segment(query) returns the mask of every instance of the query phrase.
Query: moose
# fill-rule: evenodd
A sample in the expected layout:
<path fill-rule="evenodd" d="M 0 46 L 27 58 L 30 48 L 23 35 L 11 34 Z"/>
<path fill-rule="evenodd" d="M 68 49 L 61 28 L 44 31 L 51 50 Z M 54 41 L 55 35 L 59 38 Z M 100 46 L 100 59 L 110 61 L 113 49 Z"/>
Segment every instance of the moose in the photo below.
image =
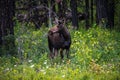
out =
<path fill-rule="evenodd" d="M 70 34 L 68 30 L 65 26 L 64 24 L 64 20 L 57 20 L 56 23 L 57 21 L 57 25 L 56 25 L 49 30 L 48 33 L 48 45 L 50 52 L 50 57 L 53 58 L 57 56 L 58 54 L 59 52 L 62 60 L 64 56 L 64 55 L 63 51 L 66 50 L 67 59 L 69 57 L 69 53 L 71 42 L 71 38 Z"/>

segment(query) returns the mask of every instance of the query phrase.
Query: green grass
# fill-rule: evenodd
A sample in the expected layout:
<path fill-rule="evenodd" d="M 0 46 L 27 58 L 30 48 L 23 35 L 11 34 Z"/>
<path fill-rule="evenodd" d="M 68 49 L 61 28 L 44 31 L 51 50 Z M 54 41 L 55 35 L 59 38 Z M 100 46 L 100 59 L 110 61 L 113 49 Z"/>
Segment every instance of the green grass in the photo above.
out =
<path fill-rule="evenodd" d="M 47 36 L 48 28 L 42 28 L 39 30 L 35 30 L 34 28 L 23 26 L 24 25 L 20 26 L 22 24 L 17 24 L 15 27 L 15 33 L 17 52 L 18 50 L 17 55 L 16 57 L 10 56 L 1 56 L 0 59 L 0 80 L 120 80 L 120 75 L 119 77 L 120 71 L 120 33 L 114 30 L 110 31 L 106 29 L 103 29 L 99 27 L 95 27 L 91 28 L 87 31 L 83 29 L 75 30 L 69 29 L 72 37 L 72 43 L 70 53 L 70 57 L 68 60 L 66 57 L 62 60 L 61 60 L 59 55 L 56 59 L 52 60 L 48 57 L 49 52 L 48 47 Z"/>

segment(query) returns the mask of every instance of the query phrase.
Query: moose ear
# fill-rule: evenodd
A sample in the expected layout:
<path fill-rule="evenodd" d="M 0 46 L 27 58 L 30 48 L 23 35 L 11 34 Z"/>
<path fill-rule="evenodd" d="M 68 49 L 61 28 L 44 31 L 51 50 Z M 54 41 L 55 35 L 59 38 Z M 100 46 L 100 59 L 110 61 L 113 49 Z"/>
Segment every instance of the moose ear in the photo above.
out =
<path fill-rule="evenodd" d="M 58 24 L 58 20 L 59 19 L 55 18 L 55 23 Z"/>

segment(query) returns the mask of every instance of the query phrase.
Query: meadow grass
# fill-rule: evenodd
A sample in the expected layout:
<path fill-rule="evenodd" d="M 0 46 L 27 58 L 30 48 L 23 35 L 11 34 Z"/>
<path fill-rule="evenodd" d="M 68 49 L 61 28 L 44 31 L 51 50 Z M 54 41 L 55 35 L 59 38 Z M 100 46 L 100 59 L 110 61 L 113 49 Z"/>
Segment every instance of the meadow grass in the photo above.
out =
<path fill-rule="evenodd" d="M 49 53 L 48 47 L 47 36 L 48 28 L 43 27 L 38 30 L 34 30 L 36 29 L 29 27 L 25 27 L 27 26 L 19 24 L 15 26 L 15 33 L 17 52 L 17 56 L 13 57 L 14 56 L 1 56 L 0 59 L 0 80 L 120 80 L 120 32 L 113 30 L 112 31 L 98 27 L 93 27 L 88 30 L 83 29 L 75 30 L 69 29 L 72 39 L 72 43 L 70 51 L 70 56 L 68 60 L 65 55 L 64 60 L 61 60 L 59 54 L 58 57 L 52 60 L 48 57 Z"/>

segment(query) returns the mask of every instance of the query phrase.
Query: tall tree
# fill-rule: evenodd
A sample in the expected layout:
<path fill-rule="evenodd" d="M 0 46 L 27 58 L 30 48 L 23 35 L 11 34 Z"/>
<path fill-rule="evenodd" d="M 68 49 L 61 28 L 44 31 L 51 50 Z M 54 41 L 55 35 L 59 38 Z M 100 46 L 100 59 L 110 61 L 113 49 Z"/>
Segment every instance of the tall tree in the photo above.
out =
<path fill-rule="evenodd" d="M 101 24 L 101 23 L 106 25 L 103 27 L 112 28 L 114 25 L 114 0 L 97 0 L 96 3 L 96 9 L 97 17 L 96 21 L 97 19 L 97 24 Z"/>
<path fill-rule="evenodd" d="M 61 18 L 65 17 L 65 12 L 67 9 L 66 0 L 60 0 L 62 1 L 58 3 L 58 14 L 59 18 Z"/>
<path fill-rule="evenodd" d="M 55 4 L 55 0 L 50 0 L 50 3 L 52 7 L 52 11 L 56 12 Z"/>
<path fill-rule="evenodd" d="M 91 24 L 93 24 L 93 0 L 91 0 Z"/>
<path fill-rule="evenodd" d="M 77 11 L 77 1 L 75 0 L 70 0 L 70 5 L 72 12 L 72 24 L 73 28 L 78 29 L 78 24 Z"/>
<path fill-rule="evenodd" d="M 107 22 L 108 26 L 107 27 L 111 29 L 113 26 L 114 28 L 114 11 L 115 13 L 114 8 L 115 5 L 114 0 L 108 0 L 107 5 L 108 3 L 107 8 L 107 14 L 108 24 Z"/>
<path fill-rule="evenodd" d="M 90 28 L 89 27 L 89 0 L 85 0 L 85 7 L 86 5 L 85 11 L 87 15 L 86 20 L 86 29 Z"/>
<path fill-rule="evenodd" d="M 15 11 L 15 1 L 13 0 L 0 0 L 0 45 L 6 49 L 7 53 L 11 53 L 12 55 L 11 51 L 12 52 L 15 45 L 14 42 L 14 36 L 13 38 L 14 34 L 14 21 L 13 20 L 15 13 L 14 9 Z"/>
<path fill-rule="evenodd" d="M 96 23 L 99 24 L 107 24 L 107 0 L 96 0 Z M 106 26 L 105 25 L 105 27 L 106 27 Z"/>
<path fill-rule="evenodd" d="M 31 14 L 32 13 L 28 13 L 33 16 L 31 17 L 33 18 L 32 21 L 34 24 L 36 28 L 37 29 L 41 27 L 41 25 L 42 25 L 40 20 L 39 19 L 39 13 L 38 9 L 34 8 L 37 7 L 38 6 L 37 2 L 38 4 L 38 1 L 28 0 L 28 7 L 29 5 L 28 12 L 30 12 L 34 7 L 33 13 Z"/>

